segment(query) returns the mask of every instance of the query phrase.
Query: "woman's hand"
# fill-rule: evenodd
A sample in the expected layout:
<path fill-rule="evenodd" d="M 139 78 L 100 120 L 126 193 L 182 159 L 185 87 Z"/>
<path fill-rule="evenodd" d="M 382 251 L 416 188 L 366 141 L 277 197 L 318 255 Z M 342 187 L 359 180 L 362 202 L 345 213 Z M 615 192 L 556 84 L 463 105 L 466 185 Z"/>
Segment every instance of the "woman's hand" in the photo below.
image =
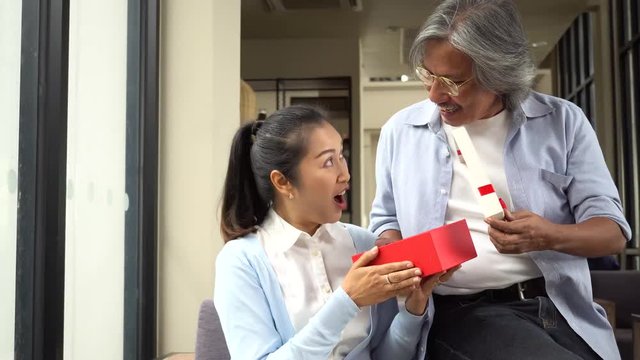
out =
<path fill-rule="evenodd" d="M 343 280 L 342 287 L 358 307 L 368 306 L 382 302 L 420 284 L 421 278 L 421 271 L 408 261 L 398 262 L 380 265 L 365 266 L 379 255 L 377 246 L 366 252 L 353 264 Z"/>
<path fill-rule="evenodd" d="M 421 284 L 414 286 L 414 288 L 407 296 L 405 302 L 405 306 L 408 312 L 417 316 L 421 316 L 425 312 L 428 301 L 435 287 L 449 280 L 455 271 L 461 267 L 459 264 L 457 267 L 429 276 L 422 280 Z"/>

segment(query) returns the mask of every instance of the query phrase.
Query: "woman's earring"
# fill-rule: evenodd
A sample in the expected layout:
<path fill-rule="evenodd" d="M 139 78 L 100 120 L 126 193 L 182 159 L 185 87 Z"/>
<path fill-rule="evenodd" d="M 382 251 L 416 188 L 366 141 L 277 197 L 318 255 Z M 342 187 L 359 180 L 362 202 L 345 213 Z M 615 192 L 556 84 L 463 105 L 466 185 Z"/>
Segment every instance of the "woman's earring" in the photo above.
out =
<path fill-rule="evenodd" d="M 294 198 L 293 194 L 291 193 L 289 193 L 288 197 L 290 200 Z"/>

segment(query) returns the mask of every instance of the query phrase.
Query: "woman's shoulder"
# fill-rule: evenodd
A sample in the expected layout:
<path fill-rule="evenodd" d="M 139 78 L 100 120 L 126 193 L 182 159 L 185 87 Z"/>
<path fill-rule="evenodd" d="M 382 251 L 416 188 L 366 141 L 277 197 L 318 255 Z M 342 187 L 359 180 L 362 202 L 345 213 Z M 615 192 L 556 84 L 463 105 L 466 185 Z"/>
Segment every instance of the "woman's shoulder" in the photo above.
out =
<path fill-rule="evenodd" d="M 365 228 L 353 224 L 347 223 L 338 222 L 337 224 L 342 226 L 343 227 L 353 236 L 368 238 L 370 237 L 375 238 L 375 235 L 371 232 Z"/>
<path fill-rule="evenodd" d="M 228 241 L 222 248 L 218 254 L 216 259 L 216 263 L 221 263 L 227 260 L 242 258 L 247 259 L 257 258 L 263 251 L 263 249 L 257 235 L 255 233 L 251 233 L 244 236 Z"/>
<path fill-rule="evenodd" d="M 374 246 L 376 237 L 373 233 L 366 229 L 356 225 L 345 223 L 339 222 L 335 224 L 340 226 L 346 230 L 351 237 L 358 251 L 364 251 L 369 249 Z"/>

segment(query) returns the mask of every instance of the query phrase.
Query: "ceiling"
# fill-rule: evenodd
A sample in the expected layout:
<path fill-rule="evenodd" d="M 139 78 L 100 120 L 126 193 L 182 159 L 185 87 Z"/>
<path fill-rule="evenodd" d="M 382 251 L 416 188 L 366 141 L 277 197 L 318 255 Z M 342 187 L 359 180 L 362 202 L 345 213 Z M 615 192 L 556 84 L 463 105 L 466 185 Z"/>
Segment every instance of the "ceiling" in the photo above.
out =
<path fill-rule="evenodd" d="M 404 33 L 413 35 L 434 8 L 438 2 L 434 0 L 359 0 L 363 10 L 357 11 L 349 9 L 330 9 L 283 11 L 270 11 L 266 0 L 242 0 L 241 37 L 245 39 L 312 38 L 359 38 L 361 42 L 361 63 L 368 76 L 395 76 L 407 70 L 407 65 L 402 63 Z M 538 64 L 546 57 L 560 37 L 578 14 L 586 10 L 589 0 L 515 0 L 521 14 L 524 26 L 531 44 L 531 53 Z M 303 6 L 331 2 L 327 0 L 274 0 Z"/>

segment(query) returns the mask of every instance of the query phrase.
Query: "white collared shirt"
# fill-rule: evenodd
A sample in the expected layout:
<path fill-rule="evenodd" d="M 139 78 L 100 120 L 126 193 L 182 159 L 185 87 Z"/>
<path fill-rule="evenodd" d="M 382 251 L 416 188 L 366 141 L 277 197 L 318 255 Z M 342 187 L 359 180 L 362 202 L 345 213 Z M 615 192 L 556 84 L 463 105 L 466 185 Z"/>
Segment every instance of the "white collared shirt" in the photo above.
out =
<path fill-rule="evenodd" d="M 297 229 L 280 217 L 274 210 L 270 209 L 264 221 L 258 229 L 257 234 L 274 269 L 279 281 L 289 316 L 296 332 L 300 331 L 326 302 L 333 293 L 341 284 L 351 265 L 351 256 L 355 254 L 355 248 L 349 232 L 338 224 L 322 224 L 313 236 Z M 363 307 L 358 313 L 345 327 L 340 341 L 331 353 L 330 359 L 342 359 L 368 335 L 370 322 L 368 307 Z"/>

